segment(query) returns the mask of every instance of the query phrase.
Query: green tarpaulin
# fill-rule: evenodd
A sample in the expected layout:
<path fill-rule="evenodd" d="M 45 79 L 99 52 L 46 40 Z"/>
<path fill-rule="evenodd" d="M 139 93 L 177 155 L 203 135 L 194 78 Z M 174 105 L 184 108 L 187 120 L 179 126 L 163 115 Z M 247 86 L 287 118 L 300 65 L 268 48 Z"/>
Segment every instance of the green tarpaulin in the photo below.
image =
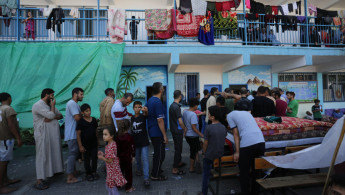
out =
<path fill-rule="evenodd" d="M 116 89 L 116 87 L 121 69 L 125 44 L 94 43 L 17 43 L 0 43 L 0 92 L 7 92 L 11 94 L 13 100 L 12 105 L 19 114 L 21 127 L 28 127 L 32 126 L 31 109 L 33 104 L 40 99 L 41 91 L 45 88 L 51 88 L 55 91 L 55 95 L 57 102 L 57 108 L 64 113 L 66 103 L 71 97 L 72 88 L 79 87 L 84 88 L 84 99 L 82 103 L 87 103 L 91 105 L 93 116 L 99 117 L 99 104 L 104 97 L 104 90 L 109 87 Z"/>

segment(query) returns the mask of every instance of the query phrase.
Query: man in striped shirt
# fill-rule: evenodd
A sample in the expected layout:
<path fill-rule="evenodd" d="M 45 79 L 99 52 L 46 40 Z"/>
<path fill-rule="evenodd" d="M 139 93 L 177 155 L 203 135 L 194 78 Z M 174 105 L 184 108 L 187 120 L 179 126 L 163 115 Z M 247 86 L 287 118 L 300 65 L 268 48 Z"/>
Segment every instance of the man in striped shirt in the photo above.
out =
<path fill-rule="evenodd" d="M 113 106 L 112 105 L 111 113 L 112 119 L 113 119 L 116 131 L 117 132 L 118 130 L 117 125 L 117 121 L 125 119 L 131 119 L 129 118 L 133 115 L 127 112 L 127 110 L 126 106 L 127 106 L 132 103 L 133 99 L 133 94 L 131 93 L 125 93 L 123 97 L 120 99 L 116 100 Z"/>

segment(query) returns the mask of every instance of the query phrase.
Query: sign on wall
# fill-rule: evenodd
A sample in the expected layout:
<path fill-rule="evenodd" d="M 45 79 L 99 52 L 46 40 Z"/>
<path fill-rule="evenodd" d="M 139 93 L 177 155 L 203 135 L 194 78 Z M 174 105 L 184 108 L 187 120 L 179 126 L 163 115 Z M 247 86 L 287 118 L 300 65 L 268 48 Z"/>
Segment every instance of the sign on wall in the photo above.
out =
<path fill-rule="evenodd" d="M 279 82 L 279 88 L 280 88 L 284 91 L 293 91 L 295 94 L 295 99 L 299 102 L 312 102 L 316 99 L 318 98 L 318 94 L 317 81 L 302 81 L 298 82 Z"/>

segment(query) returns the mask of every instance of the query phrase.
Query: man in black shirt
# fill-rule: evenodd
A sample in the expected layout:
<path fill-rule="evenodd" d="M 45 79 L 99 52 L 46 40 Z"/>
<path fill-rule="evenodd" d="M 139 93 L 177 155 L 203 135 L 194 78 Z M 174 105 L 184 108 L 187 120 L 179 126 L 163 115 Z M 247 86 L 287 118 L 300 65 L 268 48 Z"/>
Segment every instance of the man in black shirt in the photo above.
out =
<path fill-rule="evenodd" d="M 182 117 L 181 109 L 179 104 L 182 98 L 182 94 L 180 90 L 175 90 L 174 93 L 174 102 L 170 105 L 169 110 L 169 118 L 170 130 L 173 138 L 174 144 L 175 153 L 174 154 L 174 160 L 172 172 L 171 173 L 181 175 L 186 173 L 182 170 L 178 169 L 186 164 L 181 161 L 182 160 L 181 153 L 182 155 L 183 141 L 183 137 L 184 133 L 186 130 L 186 128 L 183 122 Z"/>
<path fill-rule="evenodd" d="M 228 113 L 229 115 L 230 111 L 229 109 L 225 107 L 225 98 L 221 96 L 219 96 L 216 100 L 216 106 L 220 107 L 219 108 L 220 114 L 219 113 L 220 119 L 219 117 L 219 122 L 227 128 L 228 128 L 228 123 L 226 119 Z"/>
<path fill-rule="evenodd" d="M 259 117 L 274 116 L 275 114 L 276 109 L 273 101 L 266 97 L 268 94 L 268 88 L 264 87 L 265 86 L 261 86 L 258 88 L 258 92 L 257 95 L 252 101 L 253 105 L 253 109 L 252 113 L 254 117 Z"/>
<path fill-rule="evenodd" d="M 206 112 L 206 107 L 207 101 L 209 97 L 209 92 L 206 88 L 203 92 L 204 96 L 204 98 L 200 101 L 201 111 L 202 112 Z M 201 115 L 200 117 L 201 123 L 202 121 L 201 128 L 201 133 L 203 133 L 205 128 L 205 120 L 206 116 L 205 115 Z"/>
<path fill-rule="evenodd" d="M 253 110 L 253 106 L 252 101 L 251 101 L 247 98 L 248 90 L 245 88 L 240 90 L 241 98 L 242 99 L 239 99 L 236 103 L 234 107 L 235 110 L 245 110 L 251 112 Z"/>

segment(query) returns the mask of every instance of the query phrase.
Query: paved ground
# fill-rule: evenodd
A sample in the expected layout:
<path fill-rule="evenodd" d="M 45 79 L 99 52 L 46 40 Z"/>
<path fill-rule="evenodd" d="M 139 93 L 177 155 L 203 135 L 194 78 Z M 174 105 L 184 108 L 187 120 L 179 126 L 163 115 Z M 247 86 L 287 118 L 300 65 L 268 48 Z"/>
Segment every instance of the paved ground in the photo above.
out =
<path fill-rule="evenodd" d="M 43 191 L 39 191 L 32 187 L 35 181 L 35 152 L 33 146 L 25 146 L 15 150 L 15 158 L 9 165 L 9 175 L 16 178 L 22 178 L 22 182 L 14 185 L 14 187 L 18 187 L 19 190 L 11 194 L 47 194 L 51 195 L 86 194 L 107 194 L 105 187 L 105 178 L 106 176 L 102 169 L 103 164 L 99 161 L 98 166 L 99 167 L 98 171 L 101 177 L 100 180 L 91 182 L 85 181 L 75 184 L 65 184 L 66 175 L 61 175 L 50 179 L 50 188 Z M 134 195 L 143 195 L 147 194 L 158 195 L 194 195 L 201 191 L 202 174 L 192 174 L 188 173 L 179 179 L 175 176 L 171 174 L 171 170 L 173 159 L 173 145 L 171 140 L 167 146 L 166 157 L 163 167 L 164 173 L 170 178 L 166 181 L 158 182 L 151 182 L 150 188 L 146 188 L 142 185 L 143 179 L 134 175 L 134 186 L 137 190 L 132 193 Z M 230 194 L 230 190 L 234 190 L 237 194 L 240 190 L 239 182 L 238 178 L 232 178 L 221 181 L 221 194 Z M 307 188 L 296 190 L 301 194 L 308 194 L 312 195 L 321 194 L 322 188 L 318 187 L 319 188 Z M 189 149 L 188 145 L 185 141 L 184 143 L 182 160 L 188 164 L 189 156 Z M 84 170 L 83 166 L 77 163 L 77 168 L 82 171 Z M 67 153 L 66 147 L 63 151 L 63 156 L 66 157 Z M 125 194 L 125 190 L 121 190 L 120 193 Z M 187 165 L 184 169 L 188 172 Z M 154 150 L 150 147 L 150 153 Z M 152 154 L 149 159 L 152 160 Z M 81 177 L 86 176 L 83 173 Z M 150 168 L 152 165 L 150 161 Z M 215 185 L 214 181 L 212 184 Z M 277 194 L 282 194 L 278 192 Z M 134 166 L 133 169 L 135 171 Z"/>

